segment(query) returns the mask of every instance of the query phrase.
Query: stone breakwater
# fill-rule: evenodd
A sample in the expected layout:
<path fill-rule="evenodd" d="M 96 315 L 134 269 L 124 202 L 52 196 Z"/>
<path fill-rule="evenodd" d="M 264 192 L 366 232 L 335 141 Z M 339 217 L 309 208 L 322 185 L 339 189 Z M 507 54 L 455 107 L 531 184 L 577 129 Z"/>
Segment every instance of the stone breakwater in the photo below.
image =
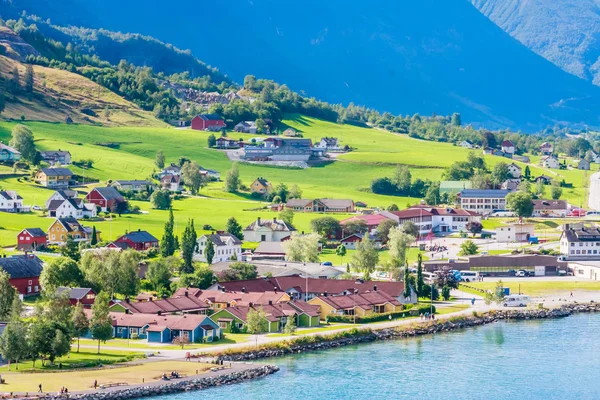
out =
<path fill-rule="evenodd" d="M 141 386 L 127 387 L 122 389 L 112 390 L 97 390 L 92 392 L 88 392 L 69 395 L 68 399 L 87 400 L 118 400 L 135 399 L 143 397 L 161 396 L 188 391 L 199 390 L 217 386 L 233 384 L 270 375 L 278 371 L 280 367 L 268 365 L 243 370 L 216 376 L 210 376 L 187 379 L 175 382 L 163 383 Z M 45 396 L 36 396 L 35 399 L 52 400 L 65 399 L 65 396 L 55 395 L 47 395 Z"/>
<path fill-rule="evenodd" d="M 432 321 L 425 323 L 419 323 L 417 319 L 414 325 L 400 327 L 362 330 L 355 334 L 338 337 L 334 334 L 309 342 L 300 339 L 274 345 L 272 347 L 233 353 L 220 354 L 218 358 L 225 361 L 244 361 L 261 359 L 311 351 L 324 350 L 338 347 L 372 342 L 380 340 L 387 340 L 433 334 L 479 326 L 503 320 L 523 320 L 564 318 L 574 313 L 585 312 L 600 312 L 600 303 L 590 303 L 588 304 L 571 304 L 553 309 L 521 310 L 498 310 L 479 315 L 452 317 L 446 320 Z"/>

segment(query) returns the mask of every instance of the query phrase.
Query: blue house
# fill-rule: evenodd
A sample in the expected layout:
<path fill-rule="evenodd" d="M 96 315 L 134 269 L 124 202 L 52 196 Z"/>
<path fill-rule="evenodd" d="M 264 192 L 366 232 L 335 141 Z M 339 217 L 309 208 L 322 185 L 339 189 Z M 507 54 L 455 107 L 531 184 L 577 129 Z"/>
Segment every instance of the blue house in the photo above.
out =
<path fill-rule="evenodd" d="M 211 342 L 219 339 L 221 334 L 218 324 L 213 321 L 205 315 L 189 314 L 179 315 L 156 316 L 156 323 L 150 324 L 145 330 L 149 343 L 168 343 L 177 337 L 182 336 L 187 337 L 191 343 Z"/>

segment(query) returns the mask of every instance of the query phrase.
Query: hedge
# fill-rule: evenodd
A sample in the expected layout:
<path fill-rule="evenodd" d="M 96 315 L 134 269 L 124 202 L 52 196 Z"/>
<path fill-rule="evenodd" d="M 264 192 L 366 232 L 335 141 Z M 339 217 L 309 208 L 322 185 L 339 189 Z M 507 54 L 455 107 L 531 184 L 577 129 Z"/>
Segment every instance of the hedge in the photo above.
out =
<path fill-rule="evenodd" d="M 416 316 L 428 313 L 432 310 L 430 306 L 425 306 L 418 308 L 413 308 L 409 310 L 404 310 L 400 312 L 393 312 L 377 314 L 373 314 L 364 316 L 356 316 L 356 320 L 354 316 L 346 315 L 331 315 L 327 316 L 327 322 L 333 322 L 352 323 L 355 321 L 358 323 L 368 323 L 388 320 L 393 319 L 404 318 L 408 316 Z M 437 312 L 435 306 L 433 306 L 433 313 Z"/>

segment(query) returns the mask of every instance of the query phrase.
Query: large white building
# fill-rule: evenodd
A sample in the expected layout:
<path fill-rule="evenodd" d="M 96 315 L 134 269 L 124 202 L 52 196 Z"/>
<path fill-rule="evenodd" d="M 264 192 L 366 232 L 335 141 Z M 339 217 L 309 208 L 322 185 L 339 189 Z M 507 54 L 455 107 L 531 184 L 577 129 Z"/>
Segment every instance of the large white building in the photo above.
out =
<path fill-rule="evenodd" d="M 447 207 L 434 207 L 426 205 L 420 205 L 405 210 L 389 212 L 398 218 L 397 222 L 401 225 L 407 222 L 413 222 L 419 229 L 420 235 L 426 235 L 431 232 L 436 233 L 454 233 L 462 231 L 466 232 L 468 223 L 476 221 L 481 222 L 481 215 L 472 211 Z"/>
<path fill-rule="evenodd" d="M 61 218 L 72 217 L 76 219 L 89 218 L 97 217 L 97 208 L 95 204 L 91 203 L 86 203 L 80 198 L 68 198 L 63 200 L 51 200 L 47 208 L 48 213 L 48 217 L 57 218 Z"/>
<path fill-rule="evenodd" d="M 500 243 L 525 242 L 528 242 L 530 238 L 535 236 L 534 228 L 534 224 L 524 223 L 515 223 L 512 224 L 500 226 L 495 229 L 496 235 L 496 241 Z"/>
<path fill-rule="evenodd" d="M 195 261 L 207 262 L 206 255 L 206 250 L 209 240 L 214 244 L 214 255 L 212 263 L 234 260 L 241 261 L 242 253 L 242 248 L 241 250 L 242 243 L 238 238 L 228 233 L 218 233 L 214 234 L 200 236 L 197 240 L 197 249 L 193 257 Z"/>
<path fill-rule="evenodd" d="M 600 229 L 596 227 L 591 227 L 580 224 L 573 225 L 565 224 L 564 229 L 560 238 L 560 252 L 569 259 L 600 260 Z"/>
<path fill-rule="evenodd" d="M 0 191 L 0 211 L 9 212 L 29 212 L 31 207 L 23 205 L 23 198 L 15 191 L 10 190 L 6 191 Z"/>
<path fill-rule="evenodd" d="M 258 219 L 246 227 L 243 232 L 244 236 L 244 241 L 255 242 L 279 242 L 289 237 L 295 229 L 281 220 L 275 219 L 277 218 L 263 220 L 259 217 Z"/>
<path fill-rule="evenodd" d="M 508 190 L 494 190 L 464 189 L 458 195 L 460 205 L 462 209 L 475 212 L 481 214 L 486 215 L 491 213 L 495 210 L 506 210 L 506 196 L 511 192 Z"/>

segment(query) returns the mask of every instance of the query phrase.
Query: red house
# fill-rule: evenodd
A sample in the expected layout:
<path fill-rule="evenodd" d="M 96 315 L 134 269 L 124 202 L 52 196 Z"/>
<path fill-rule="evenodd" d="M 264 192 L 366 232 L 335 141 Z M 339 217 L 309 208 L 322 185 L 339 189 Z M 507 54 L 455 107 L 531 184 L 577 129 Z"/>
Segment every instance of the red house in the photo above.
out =
<path fill-rule="evenodd" d="M 142 231 L 138 229 L 138 231 L 129 232 L 115 240 L 114 243 L 117 247 L 124 248 L 131 248 L 137 251 L 141 251 L 148 250 L 152 248 L 157 248 L 159 245 L 159 241 L 152 235 L 146 231 Z"/>
<path fill-rule="evenodd" d="M 85 198 L 87 203 L 92 203 L 99 207 L 104 212 L 111 211 L 116 204 L 126 201 L 122 195 L 113 187 L 99 187 L 95 188 L 87 194 Z"/>
<path fill-rule="evenodd" d="M 80 302 L 84 307 L 89 308 L 93 305 L 95 301 L 96 293 L 90 288 L 76 288 L 62 287 L 62 286 L 57 288 L 56 293 L 57 296 L 66 295 L 69 299 L 71 305 L 76 305 Z"/>
<path fill-rule="evenodd" d="M 218 131 L 224 129 L 226 126 L 224 121 L 219 115 L 213 114 L 199 114 L 192 119 L 191 124 L 191 128 L 194 130 L 201 130 Z"/>
<path fill-rule="evenodd" d="M 47 235 L 42 229 L 38 228 L 26 228 L 20 232 L 17 236 L 17 249 L 23 251 L 34 251 L 38 249 L 41 249 L 46 246 L 47 242 Z"/>
<path fill-rule="evenodd" d="M 15 255 L 8 257 L 4 256 L 0 258 L 0 268 L 10 274 L 9 283 L 17 289 L 18 293 L 24 296 L 40 295 L 39 277 L 43 268 L 43 261 L 33 254 L 26 254 L 24 255 Z"/>

